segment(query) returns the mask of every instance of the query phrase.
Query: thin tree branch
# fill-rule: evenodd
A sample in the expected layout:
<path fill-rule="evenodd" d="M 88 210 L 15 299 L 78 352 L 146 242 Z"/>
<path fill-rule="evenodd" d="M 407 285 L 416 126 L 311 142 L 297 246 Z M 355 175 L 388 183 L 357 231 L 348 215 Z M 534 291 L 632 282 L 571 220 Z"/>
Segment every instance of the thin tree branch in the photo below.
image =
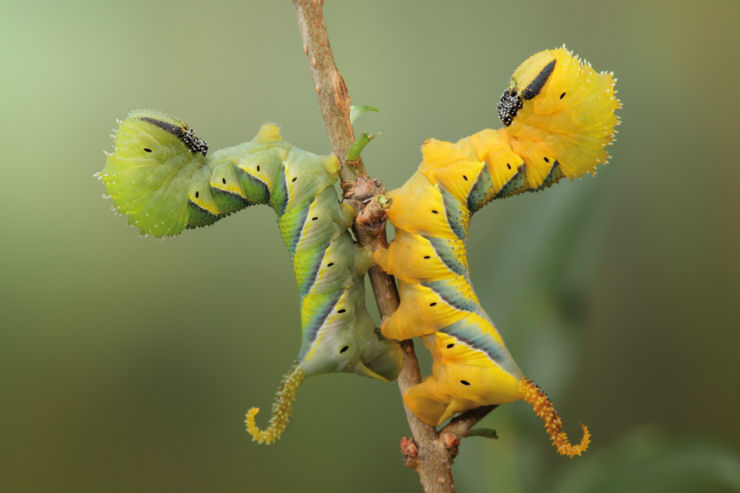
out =
<path fill-rule="evenodd" d="M 332 150 L 341 163 L 339 173 L 345 201 L 355 208 L 356 220 L 353 229 L 360 244 L 373 250 L 387 247 L 385 228 L 386 216 L 384 209 L 377 203 L 377 197 L 386 192 L 380 182 L 369 178 L 361 158 L 350 163 L 346 161 L 347 152 L 354 141 L 354 133 L 349 119 L 350 103 L 347 87 L 335 64 L 322 12 L 323 0 L 292 0 L 296 14 L 303 44 L 303 50 L 308 59 L 322 116 Z M 495 406 L 473 409 L 456 418 L 438 434 L 434 428 L 423 423 L 408 409 L 404 407 L 413 439 L 402 439 L 402 448 L 407 466 L 415 468 L 426 493 L 453 493 L 455 488 L 451 473 L 451 464 L 456 454 L 460 438 L 464 437 L 472 426 L 492 410 Z M 381 317 L 388 318 L 398 307 L 399 297 L 393 278 L 374 265 L 369 272 L 371 283 Z M 401 394 L 422 380 L 412 341 L 401 341 L 403 360 L 398 382 Z"/>
<path fill-rule="evenodd" d="M 459 439 L 465 437 L 473 426 L 497 407 L 496 405 L 491 405 L 487 406 L 484 406 L 470 410 L 451 420 L 450 423 L 440 430 L 439 434 L 442 435 L 449 434 Z"/>

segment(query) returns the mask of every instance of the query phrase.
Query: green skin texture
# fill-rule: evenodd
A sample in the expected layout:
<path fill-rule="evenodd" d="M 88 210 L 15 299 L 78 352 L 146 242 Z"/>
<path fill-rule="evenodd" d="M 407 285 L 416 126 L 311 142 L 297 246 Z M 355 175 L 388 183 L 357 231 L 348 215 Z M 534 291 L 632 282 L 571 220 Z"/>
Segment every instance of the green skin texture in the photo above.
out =
<path fill-rule="evenodd" d="M 159 237 L 179 234 L 185 229 L 211 224 L 231 213 L 254 204 L 268 204 L 276 211 L 283 241 L 289 251 L 300 293 L 302 337 L 299 359 L 306 376 L 330 372 L 352 372 L 386 381 L 395 380 L 400 369 L 401 352 L 398 345 L 379 334 L 365 307 L 364 275 L 372 264 L 371 255 L 354 242 L 348 232 L 353 218 L 352 208 L 339 203 L 334 185 L 337 181 L 337 161 L 333 155 L 319 156 L 299 149 L 283 141 L 276 126 L 264 125 L 252 141 L 204 155 L 203 151 L 193 151 L 173 129 L 189 130 L 183 122 L 158 112 L 134 111 L 120 124 L 115 137 L 115 149 L 98 175 L 118 209 L 143 233 Z M 141 118 L 156 120 L 159 125 Z"/>

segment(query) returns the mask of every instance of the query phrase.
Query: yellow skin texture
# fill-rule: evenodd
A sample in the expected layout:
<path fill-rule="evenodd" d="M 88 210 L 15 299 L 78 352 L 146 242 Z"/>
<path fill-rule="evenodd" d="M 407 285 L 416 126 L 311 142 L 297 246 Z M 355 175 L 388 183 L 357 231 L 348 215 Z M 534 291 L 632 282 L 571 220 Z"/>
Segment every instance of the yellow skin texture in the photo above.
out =
<path fill-rule="evenodd" d="M 571 445 L 561 430 L 562 423 L 547 396 L 521 373 L 508 352 L 498 332 L 482 308 L 471 284 L 467 261 L 466 242 L 471 213 L 492 200 L 549 186 L 564 176 L 571 179 L 579 177 L 607 160 L 606 146 L 612 142 L 620 103 L 614 96 L 614 80 L 610 74 L 596 72 L 586 63 L 582 63 L 564 48 L 539 52 L 526 60 L 515 72 L 509 89 L 520 96 L 521 105 L 508 126 L 497 130 L 486 129 L 453 143 L 429 138 L 422 146 L 423 159 L 416 173 L 401 187 L 387 194 L 392 200 L 387 216 L 396 229 L 396 236 L 389 248 L 374 252 L 376 262 L 386 271 L 397 278 L 401 302 L 397 311 L 382 324 L 381 331 L 386 337 L 399 340 L 420 336 L 433 357 L 433 374 L 404 394 L 404 403 L 423 421 L 435 427 L 456 414 L 479 406 L 499 404 L 525 399 L 545 422 L 546 428 L 559 452 L 569 456 L 578 455 L 588 447 L 590 436 L 584 425 L 584 436 L 580 444 Z M 534 83 L 554 60 L 554 67 L 543 85 Z M 434 248 L 442 242 L 446 250 Z"/>
<path fill-rule="evenodd" d="M 433 356 L 432 376 L 425 379 L 422 383 L 411 388 L 404 394 L 404 403 L 423 421 L 433 426 L 439 425 L 454 415 L 481 406 L 518 401 L 521 397 L 521 377 L 513 375 L 503 370 L 484 353 L 470 348 L 448 335 L 439 332 L 423 338 L 423 342 Z M 479 323 L 495 333 L 495 329 L 488 320 L 479 319 Z M 472 385 L 464 385 L 463 380 Z M 448 349 L 449 344 L 454 346 Z"/>

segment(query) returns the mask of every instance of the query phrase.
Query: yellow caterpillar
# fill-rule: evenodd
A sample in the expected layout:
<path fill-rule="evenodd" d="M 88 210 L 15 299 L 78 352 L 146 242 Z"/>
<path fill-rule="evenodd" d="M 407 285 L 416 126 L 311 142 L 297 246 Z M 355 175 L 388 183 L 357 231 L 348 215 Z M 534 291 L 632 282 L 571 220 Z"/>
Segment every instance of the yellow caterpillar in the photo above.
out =
<path fill-rule="evenodd" d="M 382 333 L 389 338 L 399 340 L 420 337 L 433 356 L 433 374 L 404 394 L 404 403 L 424 422 L 436 426 L 455 414 L 480 406 L 505 403 L 524 399 L 543 420 L 550 436 L 559 453 L 570 456 L 579 455 L 589 446 L 590 434 L 584 424 L 582 442 L 572 446 L 562 429 L 562 422 L 548 397 L 530 380 L 524 377 L 479 301 L 470 282 L 466 249 L 470 215 L 494 199 L 545 188 L 565 177 L 576 178 L 607 161 L 606 146 L 612 142 L 617 119 L 614 111 L 621 106 L 614 93 L 614 80 L 611 74 L 598 73 L 564 48 L 538 52 L 519 66 L 498 105 L 499 116 L 506 126 L 498 130 L 486 129 L 453 143 L 430 139 L 422 146 L 423 159 L 416 173 L 400 188 L 389 193 L 392 203 L 388 211 L 389 219 L 396 229 L 396 237 L 387 249 L 374 252 L 376 261 L 384 270 L 397 278 L 401 302 L 397 311 L 382 324 Z"/>

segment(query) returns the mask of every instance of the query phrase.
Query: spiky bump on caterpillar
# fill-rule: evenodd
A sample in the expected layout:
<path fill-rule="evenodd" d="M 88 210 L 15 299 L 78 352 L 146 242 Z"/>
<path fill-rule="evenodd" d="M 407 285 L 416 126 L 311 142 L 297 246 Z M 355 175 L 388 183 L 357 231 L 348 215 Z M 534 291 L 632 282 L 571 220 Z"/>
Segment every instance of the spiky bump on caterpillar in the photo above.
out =
<path fill-rule="evenodd" d="M 299 149 L 283 141 L 277 125 L 265 124 L 252 141 L 209 153 L 207 144 L 180 120 L 153 111 L 134 111 L 120 124 L 115 137 L 115 149 L 98 175 L 118 209 L 143 233 L 158 236 L 176 235 L 186 229 L 212 224 L 229 214 L 254 204 L 268 204 L 276 211 L 283 240 L 289 252 L 300 293 L 302 343 L 297 362 L 285 378 L 274 407 L 275 413 L 266 432 L 260 432 L 254 423 L 255 408 L 247 414 L 248 429 L 256 441 L 269 443 L 277 439 L 287 423 L 292 400 L 298 387 L 305 377 L 328 372 L 352 372 L 386 381 L 395 379 L 400 368 L 401 353 L 397 344 L 380 336 L 365 307 L 363 278 L 372 263 L 372 256 L 354 242 L 347 231 L 353 220 L 353 209 L 338 202 L 336 190 L 338 163 L 335 155 L 319 156 Z"/>
<path fill-rule="evenodd" d="M 575 178 L 593 169 L 608 158 L 605 148 L 613 139 L 614 127 L 618 122 L 614 112 L 621 105 L 614 95 L 614 81 L 610 74 L 597 74 L 588 64 L 582 63 L 564 48 L 537 53 L 524 62 L 515 72 L 511 83 L 498 105 L 499 114 L 506 127 L 496 130 L 486 129 L 453 143 L 430 139 L 422 146 L 423 159 L 416 173 L 400 188 L 389 193 L 392 203 L 388 211 L 389 219 L 396 229 L 396 236 L 388 249 L 375 251 L 375 259 L 384 270 L 397 278 L 401 302 L 396 312 L 383 323 L 381 330 L 386 337 L 399 340 L 420 336 L 433 356 L 432 375 L 405 392 L 404 402 L 419 418 L 431 425 L 438 425 L 455 414 L 480 406 L 526 400 L 543 420 L 557 450 L 563 455 L 578 455 L 587 448 L 591 436 L 585 426 L 583 440 L 572 446 L 561 429 L 562 422 L 545 394 L 523 375 L 506 348 L 501 337 L 482 307 L 471 285 L 466 250 L 470 216 L 492 200 L 548 187 L 564 177 Z"/>

